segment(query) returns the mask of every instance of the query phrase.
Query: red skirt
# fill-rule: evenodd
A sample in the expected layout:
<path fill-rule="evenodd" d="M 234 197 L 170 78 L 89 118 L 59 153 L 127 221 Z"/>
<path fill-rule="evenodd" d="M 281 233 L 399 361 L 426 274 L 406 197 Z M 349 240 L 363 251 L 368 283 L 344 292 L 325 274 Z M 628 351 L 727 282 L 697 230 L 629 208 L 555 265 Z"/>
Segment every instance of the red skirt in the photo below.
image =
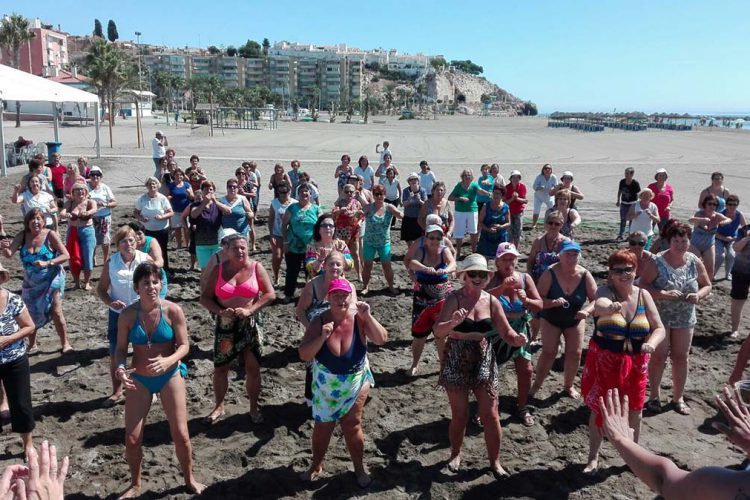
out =
<path fill-rule="evenodd" d="M 617 388 L 622 399 L 626 394 L 629 399 L 629 411 L 641 411 L 644 405 L 648 375 L 648 366 L 650 357 L 648 353 L 633 354 L 612 352 L 602 348 L 591 339 L 589 343 L 581 384 L 584 402 L 596 416 L 596 425 L 602 427 L 602 421 L 601 412 L 599 406 L 599 397 L 605 398 L 608 390 Z"/>

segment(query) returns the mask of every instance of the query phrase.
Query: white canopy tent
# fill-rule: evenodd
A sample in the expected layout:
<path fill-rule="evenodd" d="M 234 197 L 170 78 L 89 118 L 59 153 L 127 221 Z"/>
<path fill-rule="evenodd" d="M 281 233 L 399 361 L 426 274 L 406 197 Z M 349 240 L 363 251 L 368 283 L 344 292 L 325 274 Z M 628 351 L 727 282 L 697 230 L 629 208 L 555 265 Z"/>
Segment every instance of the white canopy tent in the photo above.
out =
<path fill-rule="evenodd" d="M 100 157 L 99 118 L 99 99 L 97 95 L 85 91 L 17 70 L 8 66 L 0 64 L 0 107 L 4 102 L 17 101 L 43 101 L 50 102 L 54 124 L 55 141 L 59 141 L 59 127 L 57 109 L 57 104 L 66 102 L 81 103 L 92 103 L 94 107 L 97 158 Z M 3 177 L 7 177 L 7 169 L 4 142 L 3 122 L 0 115 L 0 157 Z"/>

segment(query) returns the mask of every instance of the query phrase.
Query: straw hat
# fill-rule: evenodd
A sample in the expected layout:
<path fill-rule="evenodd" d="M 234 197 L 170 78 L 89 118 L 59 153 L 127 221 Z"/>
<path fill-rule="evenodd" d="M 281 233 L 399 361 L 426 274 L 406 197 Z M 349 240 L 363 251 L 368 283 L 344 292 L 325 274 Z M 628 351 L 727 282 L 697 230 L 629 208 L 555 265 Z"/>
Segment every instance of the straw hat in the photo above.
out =
<path fill-rule="evenodd" d="M 459 266 L 457 273 L 458 274 L 464 273 L 470 271 L 482 271 L 488 273 L 490 272 L 488 268 L 486 259 L 483 255 L 475 253 L 476 254 L 471 254 L 464 259 Z"/>

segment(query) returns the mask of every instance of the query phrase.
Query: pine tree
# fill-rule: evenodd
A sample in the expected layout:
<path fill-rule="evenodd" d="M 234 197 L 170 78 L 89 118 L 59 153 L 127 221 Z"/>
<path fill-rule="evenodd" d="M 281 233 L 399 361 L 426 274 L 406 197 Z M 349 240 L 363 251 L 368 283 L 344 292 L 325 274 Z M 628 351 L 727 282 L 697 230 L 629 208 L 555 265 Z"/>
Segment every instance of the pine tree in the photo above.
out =
<path fill-rule="evenodd" d="M 108 26 L 107 37 L 110 42 L 115 42 L 119 37 L 119 36 L 116 25 L 114 21 L 110 19 L 108 23 Z"/>
<path fill-rule="evenodd" d="M 95 19 L 94 22 L 94 27 L 93 36 L 98 37 L 103 39 L 104 38 L 102 26 L 101 22 L 97 19 Z"/>

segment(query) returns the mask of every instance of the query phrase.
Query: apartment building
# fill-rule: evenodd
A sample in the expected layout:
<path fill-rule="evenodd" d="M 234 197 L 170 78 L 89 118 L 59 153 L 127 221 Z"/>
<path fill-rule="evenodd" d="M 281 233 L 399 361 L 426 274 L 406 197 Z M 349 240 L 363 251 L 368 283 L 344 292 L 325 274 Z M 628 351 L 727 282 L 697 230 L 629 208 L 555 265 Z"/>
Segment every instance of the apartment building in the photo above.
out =
<path fill-rule="evenodd" d="M 52 72 L 68 67 L 69 63 L 68 46 L 68 34 L 54 29 L 49 25 L 44 25 L 38 17 L 30 22 L 30 31 L 34 33 L 34 38 L 22 45 L 19 51 L 20 59 L 19 70 L 39 76 L 49 76 Z M 12 56 L 4 47 L 0 52 L 0 62 L 7 65 L 15 66 Z"/>

